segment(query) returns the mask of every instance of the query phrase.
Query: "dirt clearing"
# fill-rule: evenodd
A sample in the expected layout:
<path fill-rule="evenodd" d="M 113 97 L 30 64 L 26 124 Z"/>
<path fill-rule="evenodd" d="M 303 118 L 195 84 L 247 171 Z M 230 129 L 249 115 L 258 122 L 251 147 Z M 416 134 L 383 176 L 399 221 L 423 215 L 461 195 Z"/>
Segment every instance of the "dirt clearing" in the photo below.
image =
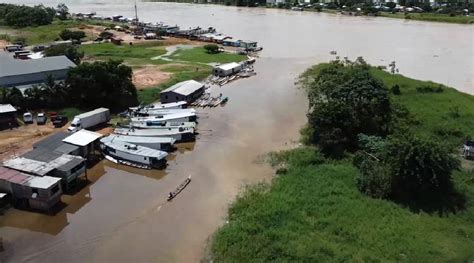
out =
<path fill-rule="evenodd" d="M 166 82 L 172 77 L 172 73 L 164 72 L 160 70 L 160 67 L 151 65 L 148 65 L 140 68 L 134 69 L 133 74 L 133 82 L 138 90 L 145 89 L 151 87 L 153 87 Z"/>

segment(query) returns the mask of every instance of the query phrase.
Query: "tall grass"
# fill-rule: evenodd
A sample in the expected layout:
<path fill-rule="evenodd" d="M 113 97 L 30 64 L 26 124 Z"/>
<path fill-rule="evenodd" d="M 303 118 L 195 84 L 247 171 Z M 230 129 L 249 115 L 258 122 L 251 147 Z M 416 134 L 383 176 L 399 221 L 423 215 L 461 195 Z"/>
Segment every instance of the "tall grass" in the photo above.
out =
<path fill-rule="evenodd" d="M 195 47 L 197 48 L 185 49 L 179 49 L 170 56 L 171 59 L 182 61 L 198 63 L 220 63 L 239 62 L 244 60 L 247 58 L 246 56 L 232 53 L 222 52 L 215 54 L 211 54 L 207 53 L 203 47 Z"/>

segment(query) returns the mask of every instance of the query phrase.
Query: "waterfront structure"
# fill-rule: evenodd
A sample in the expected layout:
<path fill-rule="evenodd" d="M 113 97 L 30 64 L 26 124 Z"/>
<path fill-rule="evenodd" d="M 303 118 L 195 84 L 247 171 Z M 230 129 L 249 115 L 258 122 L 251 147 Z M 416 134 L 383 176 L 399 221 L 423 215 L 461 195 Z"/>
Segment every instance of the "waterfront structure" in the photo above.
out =
<path fill-rule="evenodd" d="M 163 103 L 168 103 L 181 101 L 185 101 L 189 104 L 201 96 L 204 92 L 205 86 L 201 83 L 194 80 L 189 80 L 187 81 L 180 82 L 160 92 L 160 101 Z"/>
<path fill-rule="evenodd" d="M 10 104 L 0 104 L 0 129 L 10 128 L 15 127 L 17 126 L 16 115 L 17 112 L 15 108 Z"/>
<path fill-rule="evenodd" d="M 62 131 L 60 131 L 48 136 L 33 144 L 33 149 L 41 149 L 53 152 L 57 152 L 57 153 L 74 155 L 81 156 L 80 148 L 78 146 L 63 142 L 63 140 L 72 134 Z"/>
<path fill-rule="evenodd" d="M 92 156 L 97 148 L 98 140 L 104 136 L 102 134 L 83 129 L 82 129 L 63 139 L 62 142 L 75 146 L 79 148 L 78 154 L 75 154 L 87 158 Z"/>
<path fill-rule="evenodd" d="M 13 202 L 18 205 L 44 211 L 48 211 L 59 202 L 62 191 L 59 178 L 47 176 L 39 177 L 30 175 L 5 167 L 0 167 L 0 192 L 11 195 Z"/>
<path fill-rule="evenodd" d="M 53 77 L 55 81 L 61 81 L 65 79 L 69 69 L 77 66 L 65 56 L 55 56 L 53 57 L 47 57 L 29 60 L 18 60 L 7 57 L 3 57 L 0 60 L 0 86 L 8 88 L 11 87 L 16 87 L 22 90 L 30 88 L 34 85 L 38 85 L 44 83 L 48 76 Z"/>
<path fill-rule="evenodd" d="M 214 67 L 213 72 L 213 74 L 217 76 L 224 77 L 232 75 L 237 73 L 241 71 L 242 69 L 242 65 L 238 63 L 234 62 L 230 63 L 224 64 Z"/>
<path fill-rule="evenodd" d="M 3 163 L 5 167 L 36 176 L 49 176 L 61 178 L 63 189 L 67 190 L 73 188 L 76 184 L 79 176 L 85 173 L 85 162 L 83 158 L 67 154 L 62 154 L 57 152 L 53 152 L 44 149 L 36 148 L 18 157 L 8 160 Z"/>

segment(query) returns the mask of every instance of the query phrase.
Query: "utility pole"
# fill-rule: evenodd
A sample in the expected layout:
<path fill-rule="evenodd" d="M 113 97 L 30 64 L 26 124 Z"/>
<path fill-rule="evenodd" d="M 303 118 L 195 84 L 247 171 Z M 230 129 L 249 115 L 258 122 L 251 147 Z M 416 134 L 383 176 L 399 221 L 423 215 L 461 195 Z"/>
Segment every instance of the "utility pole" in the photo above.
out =
<path fill-rule="evenodd" d="M 137 10 L 137 1 L 135 0 L 135 7 L 134 5 L 135 11 L 135 17 L 136 29 L 136 33 L 138 33 L 139 27 L 138 13 Z"/>

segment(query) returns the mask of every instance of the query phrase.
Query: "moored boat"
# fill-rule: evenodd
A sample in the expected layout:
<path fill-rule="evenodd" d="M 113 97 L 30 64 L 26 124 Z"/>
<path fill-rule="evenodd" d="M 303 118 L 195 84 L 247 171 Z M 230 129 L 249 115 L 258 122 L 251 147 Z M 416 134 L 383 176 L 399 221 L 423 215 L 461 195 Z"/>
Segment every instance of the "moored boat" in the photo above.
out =
<path fill-rule="evenodd" d="M 167 151 L 171 151 L 175 149 L 173 145 L 177 141 L 171 137 L 146 137 L 134 136 L 120 135 L 112 134 L 108 136 L 113 140 L 111 141 L 117 141 L 134 144 L 150 148 L 157 150 Z"/>
<path fill-rule="evenodd" d="M 150 137 L 169 137 L 173 138 L 178 142 L 187 141 L 191 141 L 195 139 L 195 130 L 192 128 L 179 128 L 157 129 L 145 129 L 123 128 L 116 128 L 114 131 L 115 134 L 131 136 Z"/>
<path fill-rule="evenodd" d="M 177 128 L 196 128 L 196 122 L 157 122 L 137 121 L 131 121 L 129 124 L 130 127 L 142 129 L 158 129 Z"/>
<path fill-rule="evenodd" d="M 100 146 L 103 153 L 107 159 L 112 160 L 116 160 L 116 163 L 122 164 L 138 168 L 148 169 L 155 168 L 162 168 L 166 166 L 166 160 L 165 158 L 168 154 L 165 152 L 138 145 L 114 140 L 110 137 L 105 137 L 100 140 Z"/>

